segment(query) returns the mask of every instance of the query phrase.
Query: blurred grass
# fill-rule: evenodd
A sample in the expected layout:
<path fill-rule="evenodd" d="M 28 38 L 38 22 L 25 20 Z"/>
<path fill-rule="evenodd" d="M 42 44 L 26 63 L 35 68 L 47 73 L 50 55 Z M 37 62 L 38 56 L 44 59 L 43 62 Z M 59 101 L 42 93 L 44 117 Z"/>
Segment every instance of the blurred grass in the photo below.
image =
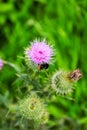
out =
<path fill-rule="evenodd" d="M 49 105 L 49 110 L 52 116 L 52 120 L 55 124 L 56 121 L 59 122 L 61 117 L 63 121 L 64 117 L 68 117 L 72 119 L 70 122 L 74 122 L 72 120 L 79 122 L 77 123 L 78 129 L 75 125 L 71 128 L 70 128 L 64 124 L 64 126 L 59 128 L 58 129 L 59 124 L 54 127 L 53 129 L 62 130 L 81 130 L 79 129 L 87 130 L 87 101 L 86 103 L 87 97 L 87 87 L 86 89 L 87 83 L 87 29 L 87 1 L 85 0 L 50 0 L 15 0 L 0 0 L 0 52 L 0 56 L 6 60 L 14 62 L 15 64 L 19 64 L 21 60 L 16 57 L 22 55 L 23 55 L 24 47 L 26 47 L 29 43 L 29 42 L 38 37 L 44 38 L 44 37 L 54 45 L 56 49 L 56 59 L 55 57 L 56 62 L 54 65 L 54 69 L 58 69 L 61 68 L 69 70 L 73 70 L 77 68 L 81 69 L 83 73 L 83 77 L 81 81 L 79 81 L 79 82 L 74 93 L 74 95 L 75 101 L 71 101 L 58 97 L 54 100 L 52 104 Z M 0 97 L 1 111 L 6 109 L 6 104 L 3 103 L 6 101 L 10 102 L 10 100 L 15 100 L 15 95 L 17 96 L 15 88 L 15 86 L 11 84 L 15 81 L 13 80 L 16 79 L 15 72 L 8 67 L 3 66 L 5 67 L 3 69 L 0 73 L 0 93 L 1 91 Z M 2 122 L 0 127 L 4 130 L 9 130 L 12 128 L 8 127 L 8 122 Z M 2 119 L 2 116 L 0 116 L 0 119 Z M 52 122 L 51 123 L 49 122 L 50 126 Z M 5 95 L 7 94 L 8 96 Z M 5 123 L 5 128 L 4 126 Z M 6 127 L 7 124 L 7 129 Z"/>

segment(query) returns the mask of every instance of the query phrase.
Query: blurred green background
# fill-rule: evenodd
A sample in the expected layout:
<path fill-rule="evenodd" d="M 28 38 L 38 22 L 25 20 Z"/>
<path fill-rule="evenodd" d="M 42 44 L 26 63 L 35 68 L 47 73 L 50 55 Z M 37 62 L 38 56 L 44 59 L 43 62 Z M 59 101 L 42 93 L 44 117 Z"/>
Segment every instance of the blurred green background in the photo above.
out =
<path fill-rule="evenodd" d="M 54 66 L 55 70 L 60 68 L 72 70 L 79 68 L 81 69 L 83 74 L 83 78 L 79 81 L 76 87 L 74 94 L 75 101 L 71 101 L 60 97 L 57 97 L 49 106 L 49 110 L 51 117 L 48 125 L 50 130 L 87 130 L 87 81 L 86 83 L 87 77 L 87 0 L 0 0 L 0 57 L 4 59 L 19 65 L 21 60 L 17 57 L 23 55 L 24 49 L 29 43 L 29 42 L 38 37 L 45 38 L 53 44 L 56 50 L 56 56 L 55 58 L 56 62 Z M 20 128 L 15 127 L 14 118 L 11 114 L 6 118 L 6 114 L 8 110 L 7 107 L 9 103 L 15 101 L 15 97 L 17 96 L 15 84 L 14 86 L 13 83 L 16 78 L 15 71 L 8 67 L 4 66 L 2 71 L 0 71 L 0 130 L 17 130 Z M 27 128 L 19 127 L 22 129 L 27 130 Z M 46 128 L 43 129 L 46 130 Z"/>

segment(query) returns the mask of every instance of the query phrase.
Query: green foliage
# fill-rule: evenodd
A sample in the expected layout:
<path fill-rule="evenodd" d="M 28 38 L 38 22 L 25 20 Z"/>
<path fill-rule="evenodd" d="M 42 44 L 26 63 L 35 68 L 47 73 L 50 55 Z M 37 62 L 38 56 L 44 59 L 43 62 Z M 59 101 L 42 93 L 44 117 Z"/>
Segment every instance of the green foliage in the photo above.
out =
<path fill-rule="evenodd" d="M 0 57 L 6 60 L 14 63 L 23 67 L 21 63 L 22 59 L 21 55 L 24 55 L 24 48 L 30 44 L 29 42 L 38 37 L 45 38 L 49 41 L 51 41 L 51 44 L 55 47 L 55 51 L 56 55 L 54 65 L 50 66 L 49 71 L 49 75 L 52 74 L 52 71 L 62 68 L 68 70 L 73 70 L 77 68 L 81 69 L 83 73 L 83 77 L 81 81 L 79 81 L 73 96 L 75 100 L 67 100 L 59 96 L 55 98 L 54 96 L 52 101 L 49 105 L 48 110 L 51 115 L 50 120 L 47 127 L 43 126 L 43 130 L 49 129 L 50 130 L 81 130 L 79 129 L 87 130 L 87 101 L 86 103 L 87 95 L 86 88 L 87 84 L 86 80 L 87 74 L 87 67 L 86 63 L 87 55 L 87 25 L 86 27 L 87 21 L 87 1 L 85 0 L 29 0 L 1 0 L 0 3 Z M 7 66 L 4 66 L 2 71 L 0 71 L 0 129 L 7 130 L 28 130 L 28 121 L 25 120 L 21 121 L 25 123 L 21 123 L 16 117 L 16 120 L 14 112 L 11 115 L 10 112 L 7 116 L 8 109 L 11 103 L 13 104 L 17 103 L 17 100 L 19 97 L 18 93 L 20 93 L 20 97 L 22 96 L 19 90 L 20 87 L 25 94 L 26 88 L 22 87 L 23 84 L 19 81 L 14 82 L 17 78 L 16 71 L 11 68 Z M 40 81 L 44 86 L 46 75 L 42 71 L 39 78 L 43 77 L 44 81 L 40 80 Z M 37 76 L 33 82 L 33 86 L 39 82 Z M 28 78 L 25 74 L 19 77 L 23 79 Z M 32 74 L 32 69 L 28 72 Z M 28 81 L 27 85 L 30 82 Z M 32 89 L 32 83 L 31 86 Z"/>

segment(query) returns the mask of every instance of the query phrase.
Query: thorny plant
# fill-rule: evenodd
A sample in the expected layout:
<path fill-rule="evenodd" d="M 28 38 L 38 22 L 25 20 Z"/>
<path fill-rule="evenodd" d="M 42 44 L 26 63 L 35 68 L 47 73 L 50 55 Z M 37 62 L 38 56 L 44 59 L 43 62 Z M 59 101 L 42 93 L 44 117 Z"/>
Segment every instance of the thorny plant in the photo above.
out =
<path fill-rule="evenodd" d="M 26 63 L 23 67 L 23 71 L 13 64 L 4 60 L 0 59 L 0 70 L 2 69 L 5 64 L 10 66 L 14 68 L 17 72 L 18 80 L 21 80 L 22 82 L 21 86 L 20 87 L 21 97 L 18 101 L 17 105 L 15 106 L 15 110 L 18 116 L 20 116 L 33 122 L 35 129 L 36 130 L 36 126 L 38 128 L 39 126 L 47 123 L 49 119 L 49 114 L 47 110 L 47 104 L 50 102 L 53 95 L 58 94 L 66 97 L 72 93 L 74 89 L 74 86 L 75 82 L 79 80 L 82 76 L 80 69 L 77 69 L 73 71 L 69 72 L 68 72 L 64 70 L 58 70 L 55 72 L 50 73 L 48 69 L 52 64 L 54 59 L 54 53 L 55 55 L 54 49 L 49 43 L 48 45 L 45 39 L 42 41 L 36 40 L 32 42 L 31 42 L 30 46 L 25 49 L 23 59 L 24 59 Z M 22 92 L 21 88 L 25 88 Z M 9 108 L 12 109 L 14 108 Z"/>

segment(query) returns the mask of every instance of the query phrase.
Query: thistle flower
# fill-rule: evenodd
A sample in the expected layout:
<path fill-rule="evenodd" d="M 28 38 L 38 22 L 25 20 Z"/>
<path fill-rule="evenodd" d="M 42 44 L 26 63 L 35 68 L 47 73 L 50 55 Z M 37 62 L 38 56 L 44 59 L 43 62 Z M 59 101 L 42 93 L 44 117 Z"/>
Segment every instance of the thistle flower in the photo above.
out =
<path fill-rule="evenodd" d="M 28 119 L 33 120 L 37 122 L 41 123 L 43 122 L 41 121 L 46 122 L 45 120 L 46 120 L 44 117 L 44 121 L 42 120 L 43 114 L 43 109 L 45 108 L 44 104 L 39 97 L 35 94 L 32 95 L 32 93 L 30 96 L 26 98 L 21 100 L 19 103 L 19 114 Z"/>
<path fill-rule="evenodd" d="M 56 92 L 57 93 L 64 95 L 62 94 L 68 94 L 72 92 L 74 88 L 73 85 L 74 87 L 74 81 L 76 81 L 80 79 L 82 75 L 80 71 L 81 70 L 76 70 L 72 72 L 69 73 L 62 70 L 61 70 L 57 72 L 53 75 L 52 80 L 52 87 Z"/>
<path fill-rule="evenodd" d="M 33 42 L 32 42 L 30 47 L 26 48 L 25 53 L 25 55 L 28 61 L 32 61 L 31 62 L 36 64 L 37 65 L 43 64 L 44 63 L 48 63 L 49 64 L 51 60 L 53 55 L 53 51 L 52 47 L 49 47 L 51 46 L 47 44 L 46 40 L 41 41 L 37 41 L 37 40 Z"/>
<path fill-rule="evenodd" d="M 71 81 L 70 83 L 70 80 L 68 78 L 68 73 L 64 71 L 61 70 L 57 72 L 53 75 L 52 80 L 52 88 L 57 92 L 55 93 L 63 94 L 67 94 L 72 92 L 73 85 Z"/>
<path fill-rule="evenodd" d="M 1 70 L 3 66 L 3 62 L 1 58 L 0 60 L 0 70 Z"/>
<path fill-rule="evenodd" d="M 40 99 L 35 95 L 34 97 L 32 96 L 30 96 L 24 99 L 19 102 L 19 108 L 20 114 L 24 117 L 28 119 L 32 119 L 36 120 L 36 119 L 40 118 L 41 115 L 39 114 L 41 114 L 42 106 Z"/>

